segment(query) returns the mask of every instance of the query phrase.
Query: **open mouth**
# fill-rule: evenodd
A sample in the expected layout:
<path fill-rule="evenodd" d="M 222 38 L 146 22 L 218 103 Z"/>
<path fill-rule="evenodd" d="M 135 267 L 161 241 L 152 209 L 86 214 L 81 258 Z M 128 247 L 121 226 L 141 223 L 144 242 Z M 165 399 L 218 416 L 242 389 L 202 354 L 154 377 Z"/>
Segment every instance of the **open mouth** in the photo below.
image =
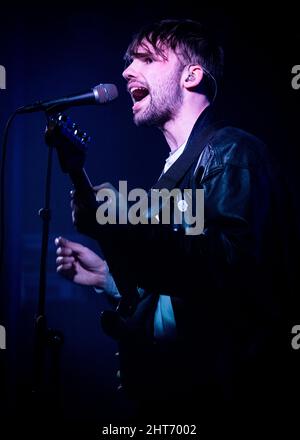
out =
<path fill-rule="evenodd" d="M 133 87 L 130 91 L 132 98 L 134 103 L 139 102 L 149 95 L 149 90 L 143 87 Z"/>

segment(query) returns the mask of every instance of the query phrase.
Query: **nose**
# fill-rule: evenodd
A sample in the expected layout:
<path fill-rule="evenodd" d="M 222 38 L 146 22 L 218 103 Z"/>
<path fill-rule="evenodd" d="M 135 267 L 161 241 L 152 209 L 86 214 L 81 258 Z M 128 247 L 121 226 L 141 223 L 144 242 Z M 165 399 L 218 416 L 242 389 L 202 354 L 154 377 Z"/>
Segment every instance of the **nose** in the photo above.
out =
<path fill-rule="evenodd" d="M 123 72 L 122 74 L 123 78 L 127 81 L 137 76 L 134 66 L 133 67 L 134 62 L 132 62 Z"/>

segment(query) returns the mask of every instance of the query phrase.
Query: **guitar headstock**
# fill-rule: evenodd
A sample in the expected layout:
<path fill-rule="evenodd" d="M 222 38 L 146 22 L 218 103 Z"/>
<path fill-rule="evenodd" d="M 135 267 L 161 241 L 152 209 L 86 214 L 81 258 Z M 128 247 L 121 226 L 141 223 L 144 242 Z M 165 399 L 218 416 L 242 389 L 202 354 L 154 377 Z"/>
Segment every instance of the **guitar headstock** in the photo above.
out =
<path fill-rule="evenodd" d="M 62 113 L 52 114 L 49 118 L 45 133 L 45 140 L 48 145 L 56 148 L 61 166 L 63 172 L 68 173 L 82 169 L 84 165 L 88 148 L 87 145 L 91 142 L 91 137 L 76 124 L 72 121 L 70 117 Z"/>

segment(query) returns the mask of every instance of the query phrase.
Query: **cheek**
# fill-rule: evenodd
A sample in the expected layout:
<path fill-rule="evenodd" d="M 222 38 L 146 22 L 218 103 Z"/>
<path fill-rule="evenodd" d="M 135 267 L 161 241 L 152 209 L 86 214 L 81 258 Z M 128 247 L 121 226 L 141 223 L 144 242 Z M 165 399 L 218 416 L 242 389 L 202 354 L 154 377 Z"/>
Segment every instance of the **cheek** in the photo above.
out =
<path fill-rule="evenodd" d="M 149 89 L 152 96 L 161 96 L 162 94 L 166 94 L 164 93 L 165 89 L 165 85 L 166 85 L 164 81 L 156 75 L 156 77 L 150 82 L 149 83 Z"/>

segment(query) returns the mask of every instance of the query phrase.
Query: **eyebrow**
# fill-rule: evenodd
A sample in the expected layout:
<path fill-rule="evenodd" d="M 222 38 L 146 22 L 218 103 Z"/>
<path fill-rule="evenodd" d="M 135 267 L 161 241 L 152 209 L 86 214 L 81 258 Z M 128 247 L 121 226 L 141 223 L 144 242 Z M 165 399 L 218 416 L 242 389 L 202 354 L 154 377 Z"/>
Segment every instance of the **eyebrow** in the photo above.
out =
<path fill-rule="evenodd" d="M 133 52 L 130 54 L 130 58 L 135 58 L 140 59 L 148 57 L 152 57 L 155 58 L 156 56 L 156 54 L 152 52 L 148 51 L 144 51 L 146 52 Z"/>
<path fill-rule="evenodd" d="M 132 48 L 127 51 L 124 56 L 125 63 L 126 62 L 132 62 L 134 58 L 135 59 L 143 59 L 147 57 L 151 57 L 155 60 L 165 60 L 168 58 L 164 55 L 162 50 L 158 48 L 153 48 L 153 51 L 146 46 L 147 45 L 139 44 L 140 45 L 136 46 L 136 51 Z"/>

